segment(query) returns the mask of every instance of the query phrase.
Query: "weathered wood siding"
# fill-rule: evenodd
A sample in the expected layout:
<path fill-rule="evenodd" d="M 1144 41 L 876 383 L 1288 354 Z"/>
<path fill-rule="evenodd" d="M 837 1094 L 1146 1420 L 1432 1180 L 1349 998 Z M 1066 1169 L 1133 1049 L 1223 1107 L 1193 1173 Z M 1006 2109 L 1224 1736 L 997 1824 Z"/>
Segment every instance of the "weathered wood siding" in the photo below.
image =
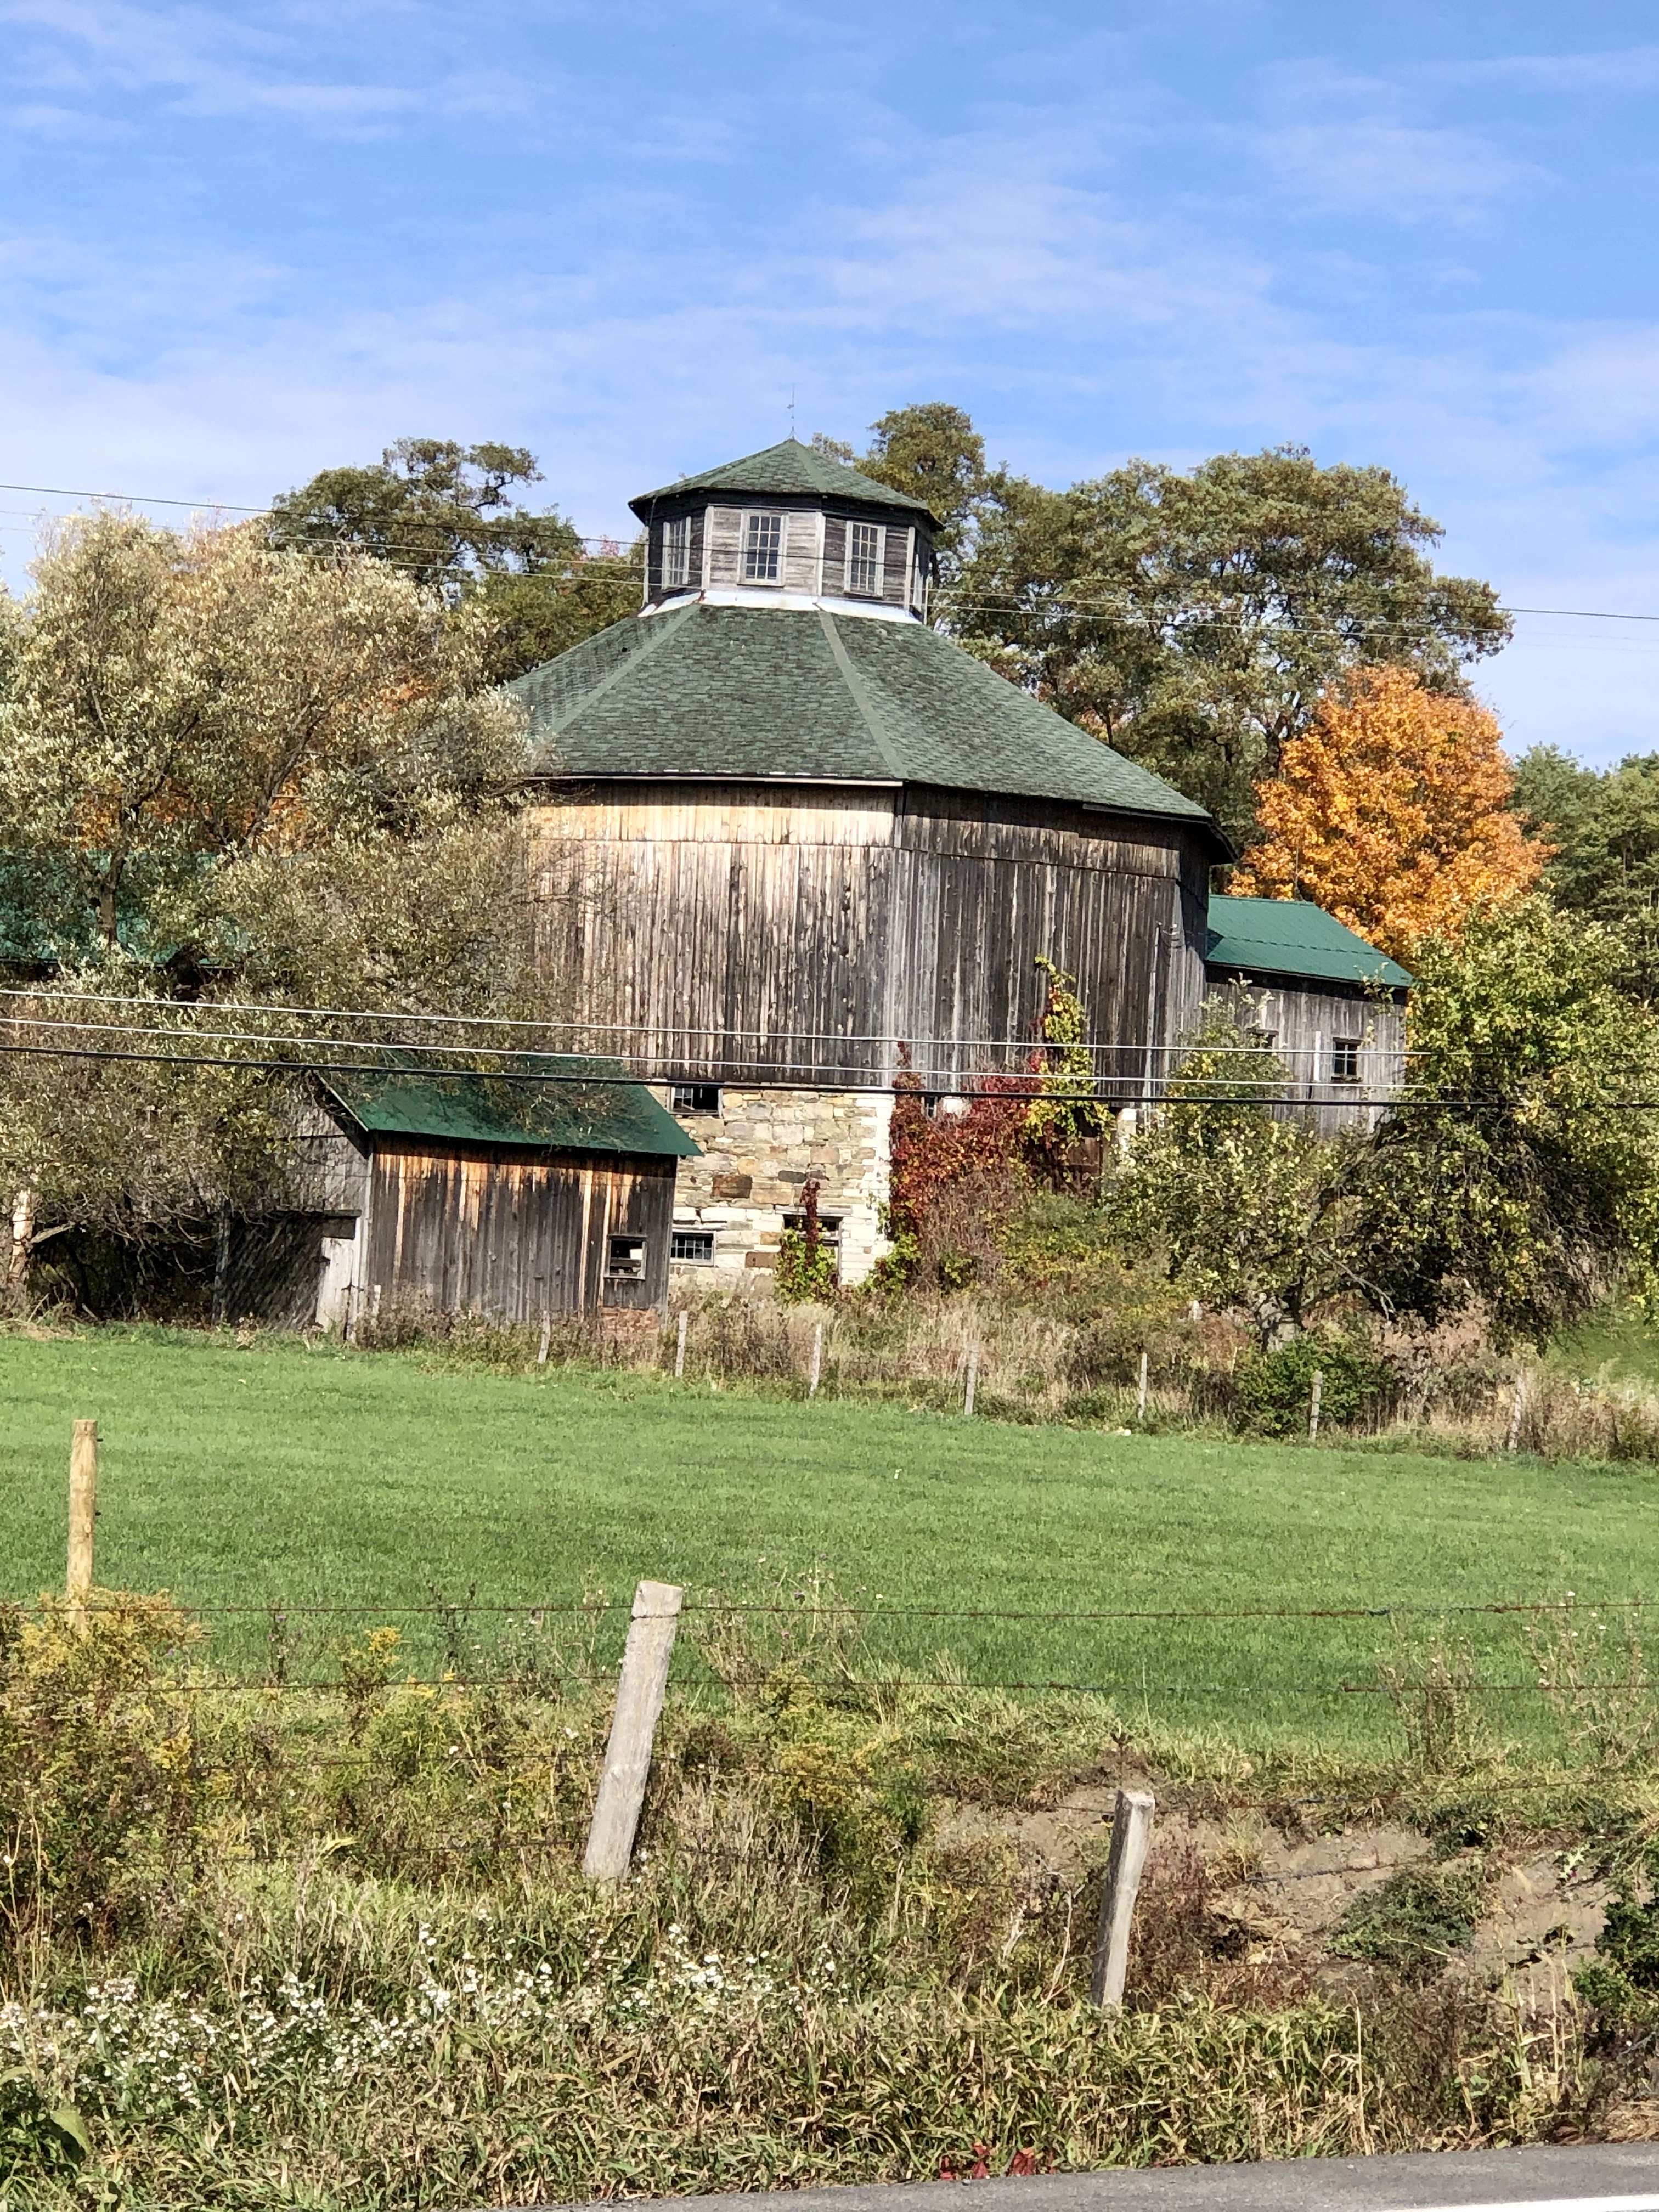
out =
<path fill-rule="evenodd" d="M 1364 990 L 1211 970 L 1206 994 L 1224 1003 L 1243 1027 L 1272 1037 L 1274 1054 L 1288 1073 L 1286 1091 L 1324 1133 L 1372 1124 L 1404 1079 L 1406 1012 L 1393 994 L 1371 995 Z M 1357 1082 L 1334 1081 L 1339 1041 L 1358 1045 Z"/>
<path fill-rule="evenodd" d="M 821 510 L 787 513 L 784 517 L 784 550 L 781 580 L 783 587 L 792 592 L 817 595 L 821 588 L 823 517 Z"/>
<path fill-rule="evenodd" d="M 1046 988 L 1034 960 L 1043 953 L 1077 975 L 1096 1040 L 1118 1048 L 1108 1071 L 1137 1089 L 1156 1066 L 1146 1049 L 1193 1024 L 1201 988 L 1206 858 L 1194 836 L 1065 805 L 942 791 L 676 783 L 591 787 L 535 811 L 544 961 L 592 1025 L 587 1042 L 647 1042 L 652 1076 L 771 1074 L 822 1087 L 891 1079 L 901 1041 L 926 1079 L 941 1082 L 1014 1059 L 1032 1034 Z"/>
<path fill-rule="evenodd" d="M 705 513 L 708 549 L 707 580 L 711 586 L 734 585 L 740 580 L 740 565 L 742 509 L 734 507 L 710 506 Z"/>
<path fill-rule="evenodd" d="M 780 497 L 729 505 L 665 507 L 650 520 L 647 534 L 645 597 L 651 603 L 706 587 L 741 585 L 744 517 L 753 512 L 777 513 L 784 519 L 783 548 L 778 587 L 793 593 L 839 597 L 848 592 L 848 532 L 853 511 L 839 512 Z M 878 599 L 895 607 L 921 607 L 931 546 L 927 537 L 915 527 L 883 518 L 878 524 L 883 538 Z M 688 580 L 683 586 L 665 582 L 665 531 L 676 516 L 688 516 L 690 524 Z M 860 519 L 875 520 L 867 509 Z"/>
<path fill-rule="evenodd" d="M 434 1148 L 418 1140 L 381 1141 L 375 1147 L 370 1189 L 366 1276 L 371 1296 L 424 1298 L 444 1310 L 475 1310 L 509 1321 L 531 1321 L 544 1312 L 590 1311 L 601 1305 L 647 1309 L 665 1300 L 675 1162 L 569 1155 L 549 1158 L 495 1147 Z M 610 1239 L 621 1235 L 645 1240 L 645 1273 L 639 1280 L 617 1279 L 606 1273 Z"/>

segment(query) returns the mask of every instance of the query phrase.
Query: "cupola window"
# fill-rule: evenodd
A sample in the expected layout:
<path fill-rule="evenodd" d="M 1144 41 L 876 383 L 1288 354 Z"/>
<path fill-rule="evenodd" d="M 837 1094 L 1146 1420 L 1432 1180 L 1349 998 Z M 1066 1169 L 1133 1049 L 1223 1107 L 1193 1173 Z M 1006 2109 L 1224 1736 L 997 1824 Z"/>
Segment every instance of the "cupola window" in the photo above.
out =
<path fill-rule="evenodd" d="M 878 596 L 881 589 L 884 532 L 880 526 L 854 521 L 849 527 L 848 537 L 848 590 L 851 595 Z"/>
<path fill-rule="evenodd" d="M 744 544 L 744 580 L 750 582 L 776 583 L 780 580 L 784 517 L 779 513 L 752 513 L 746 516 Z"/>
<path fill-rule="evenodd" d="M 667 588 L 686 586 L 690 580 L 690 518 L 689 514 L 669 521 L 665 526 L 663 545 L 663 584 Z"/>

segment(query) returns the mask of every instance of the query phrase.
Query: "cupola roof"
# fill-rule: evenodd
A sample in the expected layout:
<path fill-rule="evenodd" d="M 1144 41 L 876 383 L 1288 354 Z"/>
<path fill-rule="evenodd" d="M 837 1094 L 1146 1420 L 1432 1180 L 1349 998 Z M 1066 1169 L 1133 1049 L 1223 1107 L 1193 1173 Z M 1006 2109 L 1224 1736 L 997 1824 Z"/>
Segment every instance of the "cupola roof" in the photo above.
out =
<path fill-rule="evenodd" d="M 702 491 L 742 495 L 833 497 L 848 501 L 898 509 L 921 518 L 937 528 L 939 523 L 926 504 L 813 447 L 803 445 L 792 437 L 756 453 L 680 480 L 632 499 L 630 508 L 641 521 L 649 522 L 654 508 L 669 499 Z"/>

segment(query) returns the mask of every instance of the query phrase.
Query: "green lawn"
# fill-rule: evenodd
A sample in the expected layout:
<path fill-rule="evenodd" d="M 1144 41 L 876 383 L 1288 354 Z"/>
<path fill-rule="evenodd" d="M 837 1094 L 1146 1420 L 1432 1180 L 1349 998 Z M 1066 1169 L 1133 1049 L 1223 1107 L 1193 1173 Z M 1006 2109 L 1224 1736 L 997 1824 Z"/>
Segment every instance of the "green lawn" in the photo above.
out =
<path fill-rule="evenodd" d="M 1659 1584 L 1659 1477 L 1650 1472 L 1024 1428 L 825 1400 L 809 1405 L 639 1376 L 552 1370 L 544 1381 L 427 1368 L 416 1359 L 112 1330 L 51 1340 L 0 1340 L 0 1487 L 5 1591 L 23 1596 L 62 1578 L 69 1423 L 96 1416 L 103 1431 L 98 1571 L 104 1583 L 172 1589 L 191 1606 L 257 1608 L 210 1618 L 216 1651 L 240 1668 L 263 1664 L 265 1602 L 356 1607 L 370 1624 L 477 1583 L 479 1607 L 571 1601 L 589 1571 L 617 1597 L 643 1574 L 732 1592 L 822 1568 L 859 1601 L 979 1613 L 967 1620 L 888 1615 L 872 1632 L 874 1649 L 927 1674 L 945 1650 L 978 1682 L 1056 1680 L 1108 1686 L 1120 1708 L 1255 1741 L 1293 1740 L 1357 1750 L 1386 1739 L 1385 1701 L 1340 1689 L 1366 1681 L 1393 1632 L 1386 1619 L 1008 1620 L 996 1613 L 1348 1607 L 1437 1608 L 1576 1592 L 1581 1601 L 1638 1595 Z M 1528 1676 L 1512 1616 L 1460 1621 L 1492 1681 Z M 292 1619 L 319 1666 L 344 1616 Z M 1512 1734 L 1534 1702 L 1522 1694 L 1499 1703 Z M 405 1629 L 428 1659 L 433 1632 L 410 1614 Z"/>

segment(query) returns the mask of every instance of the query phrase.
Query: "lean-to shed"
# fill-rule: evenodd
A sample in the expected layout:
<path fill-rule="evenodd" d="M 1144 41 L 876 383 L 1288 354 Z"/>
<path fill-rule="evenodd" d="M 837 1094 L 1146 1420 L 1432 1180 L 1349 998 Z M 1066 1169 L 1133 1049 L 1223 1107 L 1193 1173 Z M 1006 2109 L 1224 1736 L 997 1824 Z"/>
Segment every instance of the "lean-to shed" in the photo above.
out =
<path fill-rule="evenodd" d="M 665 1307 L 676 1169 L 699 1147 L 644 1086 L 605 1063 L 563 1060 L 520 1072 L 436 1075 L 404 1069 L 319 1077 L 317 1113 L 304 1143 L 301 1209 L 238 1228 L 230 1239 L 216 1303 L 222 1314 L 346 1329 L 392 1307 L 480 1312 L 508 1322 L 605 1310 L 646 1313 Z"/>

